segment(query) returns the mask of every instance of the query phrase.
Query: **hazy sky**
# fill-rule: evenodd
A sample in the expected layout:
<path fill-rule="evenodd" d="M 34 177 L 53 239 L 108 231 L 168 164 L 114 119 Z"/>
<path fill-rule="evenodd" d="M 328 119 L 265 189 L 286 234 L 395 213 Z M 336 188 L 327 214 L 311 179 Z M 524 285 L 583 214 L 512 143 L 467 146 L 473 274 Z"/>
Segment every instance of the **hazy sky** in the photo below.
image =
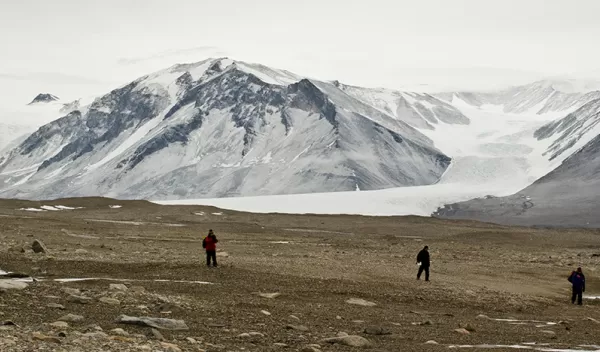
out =
<path fill-rule="evenodd" d="M 114 87 L 139 76 L 181 62 L 199 61 L 209 56 L 229 56 L 236 59 L 266 64 L 322 79 L 337 79 L 351 84 L 399 88 L 421 84 L 462 88 L 528 81 L 544 76 L 599 77 L 600 1 L 596 0 L 342 0 L 164 0 L 53 0 L 0 0 L 0 90 L 0 105 L 32 99 L 34 93 L 45 91 L 70 98 Z"/>

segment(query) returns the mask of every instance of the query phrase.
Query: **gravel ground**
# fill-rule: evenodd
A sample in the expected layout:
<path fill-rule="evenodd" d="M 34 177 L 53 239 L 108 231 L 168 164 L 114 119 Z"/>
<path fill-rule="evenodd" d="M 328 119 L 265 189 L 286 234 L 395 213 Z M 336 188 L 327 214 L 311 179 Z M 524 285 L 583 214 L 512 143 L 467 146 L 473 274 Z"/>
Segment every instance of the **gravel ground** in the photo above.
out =
<path fill-rule="evenodd" d="M 452 221 L 415 217 L 382 217 L 250 214 L 197 206 L 160 206 L 145 202 L 86 198 L 44 202 L 0 201 L 0 269 L 36 278 L 24 288 L 0 290 L 0 351 L 356 351 L 412 351 L 447 350 L 456 345 L 520 345 L 524 348 L 599 350 L 581 345 L 600 345 L 600 300 L 586 300 L 583 307 L 570 306 L 567 276 L 578 265 L 583 266 L 588 282 L 587 295 L 600 295 L 600 231 L 536 229 L 499 226 L 467 221 Z M 184 320 L 187 330 L 174 330 L 116 323 L 120 315 Z M 200 240 L 211 227 L 219 237 L 218 268 L 206 268 Z M 415 255 L 427 243 L 432 255 L 432 282 L 416 281 Z M 46 205 L 77 207 L 82 209 L 37 212 L 21 210 Z M 31 244 L 37 239 L 45 243 L 47 253 L 33 253 Z M 66 324 L 57 322 L 68 313 L 84 317 Z M 91 278 L 93 280 L 61 282 L 55 280 Z M 346 334 L 357 337 L 324 340 Z M 353 298 L 364 305 L 346 303 Z M 2 279 L 0 288 L 11 280 Z M 516 350 L 506 347 L 494 351 Z M 488 350 L 481 347 L 466 350 Z"/>

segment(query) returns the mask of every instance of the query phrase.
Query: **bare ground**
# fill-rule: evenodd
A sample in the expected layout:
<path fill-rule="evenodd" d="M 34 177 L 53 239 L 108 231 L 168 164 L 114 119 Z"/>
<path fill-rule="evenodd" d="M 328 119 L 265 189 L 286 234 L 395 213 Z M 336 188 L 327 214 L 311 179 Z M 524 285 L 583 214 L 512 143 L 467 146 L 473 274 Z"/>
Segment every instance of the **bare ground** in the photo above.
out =
<path fill-rule="evenodd" d="M 7 290 L 0 295 L 0 319 L 18 324 L 0 327 L 0 351 L 264 351 L 297 351 L 316 343 L 321 351 L 351 351 L 361 349 L 322 341 L 343 332 L 369 339 L 371 351 L 442 351 L 456 345 L 511 345 L 533 342 L 563 349 L 586 345 L 600 345 L 600 300 L 585 300 L 583 308 L 570 305 L 567 274 L 581 264 L 588 280 L 587 295 L 600 295 L 600 232 L 596 230 L 540 229 L 509 227 L 473 222 L 414 217 L 382 217 L 250 214 L 197 206 L 160 206 L 145 202 L 87 198 L 48 202 L 0 201 L 0 269 L 27 274 L 39 279 L 23 290 Z M 148 328 L 115 323 L 120 314 L 185 320 L 189 331 L 162 331 L 167 344 L 158 340 Z M 212 227 L 219 238 L 219 269 L 205 268 L 200 239 Z M 427 243 L 432 253 L 432 282 L 416 281 L 415 254 Z M 83 315 L 85 320 L 61 328 L 48 325 L 68 313 Z M 76 288 L 92 301 L 86 305 L 70 302 L 64 287 Z M 84 209 L 38 212 L 19 210 L 44 205 L 65 205 Z M 30 250 L 33 239 L 41 239 L 49 249 L 47 254 L 35 254 Z M 61 283 L 51 280 L 67 278 L 103 278 L 99 280 Z M 123 292 L 109 290 L 109 283 L 125 283 L 130 290 Z M 364 306 L 345 303 L 353 297 L 377 304 Z M 365 333 L 365 328 L 380 328 L 390 334 L 376 335 Z M 43 341 L 33 338 L 36 331 L 56 340 Z M 103 297 L 115 298 L 119 304 L 107 304 L 98 300 Z M 281 294 L 273 299 L 258 296 L 258 292 Z M 128 336 L 117 336 L 116 328 L 127 330 Z M 65 310 L 48 307 L 51 302 L 63 305 Z M 459 327 L 468 327 L 469 334 L 455 332 Z M 424 344 L 431 339 L 438 344 Z M 123 206 L 113 210 L 110 205 Z"/>

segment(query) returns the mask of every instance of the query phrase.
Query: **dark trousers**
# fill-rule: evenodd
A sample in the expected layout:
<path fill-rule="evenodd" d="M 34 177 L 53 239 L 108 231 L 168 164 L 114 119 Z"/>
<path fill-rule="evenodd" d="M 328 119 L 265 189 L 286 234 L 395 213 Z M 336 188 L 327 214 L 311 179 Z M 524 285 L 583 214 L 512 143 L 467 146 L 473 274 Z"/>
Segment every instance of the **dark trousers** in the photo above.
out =
<path fill-rule="evenodd" d="M 421 279 L 420 278 L 422 274 L 424 270 L 425 272 L 425 280 L 428 281 L 429 281 L 429 266 L 420 265 L 417 276 L 417 279 Z"/>
<path fill-rule="evenodd" d="M 207 266 L 210 266 L 211 264 L 211 259 L 212 261 L 213 266 L 217 266 L 216 254 L 216 250 L 208 250 L 206 251 L 207 261 Z"/>
<path fill-rule="evenodd" d="M 583 295 L 582 288 L 579 288 L 573 287 L 572 294 L 572 302 L 574 305 L 576 300 L 577 300 L 577 304 L 580 305 L 582 305 L 582 297 Z"/>

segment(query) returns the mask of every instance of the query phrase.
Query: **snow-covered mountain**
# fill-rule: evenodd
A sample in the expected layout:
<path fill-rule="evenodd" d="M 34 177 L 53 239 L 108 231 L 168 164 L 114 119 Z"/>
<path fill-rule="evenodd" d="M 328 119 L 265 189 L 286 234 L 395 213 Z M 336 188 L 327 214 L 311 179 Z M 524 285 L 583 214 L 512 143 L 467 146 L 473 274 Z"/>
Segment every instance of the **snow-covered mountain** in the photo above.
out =
<path fill-rule="evenodd" d="M 27 135 L 35 131 L 35 127 L 27 125 L 20 125 L 4 123 L 0 123 L 0 157 L 6 149 L 16 146 L 14 142 Z"/>
<path fill-rule="evenodd" d="M 29 104 L 29 105 L 47 103 L 55 101 L 57 101 L 60 99 L 56 96 L 48 93 L 39 93 Z"/>
<path fill-rule="evenodd" d="M 501 105 L 504 112 L 517 114 L 528 113 L 542 114 L 567 111 L 576 109 L 593 100 L 600 98 L 600 82 L 584 82 L 573 80 L 542 80 L 528 85 L 513 87 L 496 92 L 455 92 L 434 94 L 438 97 L 448 101 L 461 100 L 473 106 L 481 107 L 485 105 Z"/>
<path fill-rule="evenodd" d="M 377 108 L 384 112 L 404 121 L 417 128 L 422 129 L 435 129 L 435 125 L 440 123 L 453 124 L 460 124 L 464 125 L 469 124 L 470 120 L 459 110 L 455 107 L 429 94 L 424 93 L 404 92 L 378 88 L 374 89 L 344 85 L 336 81 L 334 84 L 339 88 L 348 94 Z"/>
<path fill-rule="evenodd" d="M 552 160 L 558 157 L 571 154 L 585 145 L 596 136 L 600 134 L 600 98 L 589 102 L 574 112 L 561 119 L 554 121 L 543 126 L 535 132 L 534 136 L 540 140 L 552 140 L 552 142 L 544 154 Z"/>
<path fill-rule="evenodd" d="M 427 124 L 429 129 L 439 122 L 467 124 L 469 120 L 450 105 L 432 96 L 406 93 L 391 93 L 407 102 L 401 108 L 372 104 L 365 97 L 380 94 L 378 90 L 359 89 L 301 77 L 289 72 L 227 59 L 211 59 L 192 64 L 178 65 L 140 78 L 97 99 L 92 103 L 42 127 L 9 152 L 0 163 L 0 197 L 41 198 L 93 195 L 133 198 L 169 199 L 199 197 L 218 197 L 379 189 L 393 187 L 435 184 L 450 164 L 450 158 L 435 147 L 433 141 L 414 127 Z"/>
<path fill-rule="evenodd" d="M 434 215 L 443 218 L 470 219 L 514 225 L 535 225 L 581 227 L 600 227 L 600 135 L 596 135 L 593 139 L 566 160 L 558 167 L 526 188 L 513 195 L 505 197 L 486 197 L 448 205 L 438 210 Z"/>

